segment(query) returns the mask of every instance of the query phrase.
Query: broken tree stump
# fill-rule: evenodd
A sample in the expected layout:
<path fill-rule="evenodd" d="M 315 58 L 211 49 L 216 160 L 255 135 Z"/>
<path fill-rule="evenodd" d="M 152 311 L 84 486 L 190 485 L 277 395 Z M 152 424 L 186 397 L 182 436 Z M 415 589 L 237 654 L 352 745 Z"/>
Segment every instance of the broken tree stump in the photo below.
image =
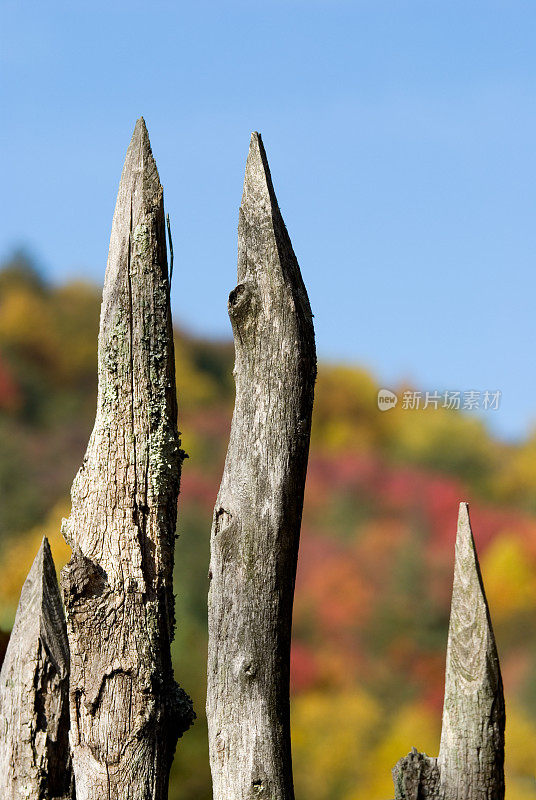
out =
<path fill-rule="evenodd" d="M 239 800 L 262 797 L 278 800 L 293 799 L 289 712 L 290 641 L 293 599 L 310 432 L 316 365 L 313 323 L 309 302 L 291 242 L 279 210 L 261 137 L 253 132 L 247 161 L 238 232 L 238 285 L 230 294 L 228 307 L 234 335 L 236 398 L 226 464 L 214 512 L 211 539 L 207 713 L 214 800 Z"/>
<path fill-rule="evenodd" d="M 172 581 L 178 492 L 183 454 L 178 433 L 173 340 L 169 295 L 163 193 L 144 121 L 140 118 L 136 125 L 123 168 L 113 222 L 103 294 L 98 349 L 98 396 L 96 420 L 85 457 L 72 488 L 72 510 L 62 529 L 74 556 L 61 573 L 71 657 L 70 705 L 72 754 L 78 800 L 166 800 L 169 771 L 178 737 L 189 727 L 194 717 L 190 700 L 174 681 L 170 650 L 175 625 Z"/>
<path fill-rule="evenodd" d="M 433 759 L 414 751 L 398 763 L 393 771 L 397 800 L 427 799 L 440 800 L 502 800 L 504 796 L 504 746 L 505 712 L 502 679 L 495 640 L 470 522 L 467 503 L 461 503 L 459 512 L 453 589 L 447 651 L 444 707 L 439 758 Z M 422 777 L 417 782 L 417 793 L 414 789 L 416 771 L 420 769 Z"/>
<path fill-rule="evenodd" d="M 75 797 L 68 740 L 69 726 L 69 653 L 63 608 L 48 540 L 44 538 L 23 586 L 13 628 L 0 674 L 0 797 L 4 800 L 70 800 Z"/>

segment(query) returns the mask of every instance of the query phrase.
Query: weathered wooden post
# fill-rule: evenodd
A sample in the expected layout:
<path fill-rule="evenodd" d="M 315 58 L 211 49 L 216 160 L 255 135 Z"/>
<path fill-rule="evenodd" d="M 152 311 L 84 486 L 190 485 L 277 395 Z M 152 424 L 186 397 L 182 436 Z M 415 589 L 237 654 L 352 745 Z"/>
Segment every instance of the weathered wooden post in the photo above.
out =
<path fill-rule="evenodd" d="M 96 419 L 84 461 L 72 487 L 72 513 L 64 525 L 64 534 L 74 553 L 61 575 L 71 656 L 70 706 L 72 755 L 78 800 L 163 800 L 167 798 L 168 776 L 178 736 L 191 725 L 193 714 L 190 700 L 174 681 L 169 649 L 175 625 L 172 585 L 177 501 L 182 457 L 178 432 L 172 327 L 169 298 L 163 193 L 144 121 L 140 118 L 136 125 L 123 168 L 112 228 L 101 313 L 98 355 L 98 399 Z"/>
<path fill-rule="evenodd" d="M 214 513 L 211 541 L 207 715 L 214 800 L 241 800 L 264 797 L 274 800 L 291 800 L 293 793 L 289 715 L 289 674 L 292 607 L 309 442 L 316 364 L 313 324 L 308 298 L 292 246 L 279 210 L 261 137 L 253 132 L 247 161 L 238 232 L 238 285 L 230 294 L 228 307 L 234 334 L 236 399 L 226 463 Z"/>
<path fill-rule="evenodd" d="M 431 798 L 435 800 L 502 800 L 504 796 L 504 744 L 505 712 L 502 681 L 496 646 L 466 503 L 461 503 L 459 512 L 453 590 L 447 652 L 445 693 L 440 753 L 436 760 L 414 750 L 397 764 L 393 771 L 397 800 L 413 800 Z"/>
<path fill-rule="evenodd" d="M 74 791 L 68 740 L 69 718 L 68 678 L 69 672 L 69 654 L 63 609 L 53 561 L 48 541 L 44 538 L 22 589 L 14 625 L 0 675 L 0 797 L 4 800 L 72 800 Z"/>

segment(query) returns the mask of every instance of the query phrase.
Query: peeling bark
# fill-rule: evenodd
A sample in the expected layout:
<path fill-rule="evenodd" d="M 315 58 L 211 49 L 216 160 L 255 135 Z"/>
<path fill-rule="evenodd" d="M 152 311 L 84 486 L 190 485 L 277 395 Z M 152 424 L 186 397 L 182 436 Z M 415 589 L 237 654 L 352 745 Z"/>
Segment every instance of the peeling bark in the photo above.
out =
<path fill-rule="evenodd" d="M 142 118 L 136 124 L 123 169 L 113 221 L 101 312 L 98 355 L 99 386 L 96 420 L 84 460 L 72 488 L 72 511 L 62 530 L 74 553 L 61 575 L 71 653 L 71 741 L 78 800 L 163 800 L 167 797 L 168 775 L 178 737 L 188 728 L 194 718 L 190 699 L 174 681 L 170 652 L 175 622 L 172 586 L 177 500 L 183 454 L 176 425 L 177 411 L 172 327 L 169 298 L 163 195 L 145 124 Z"/>
<path fill-rule="evenodd" d="M 274 800 L 293 799 L 289 714 L 290 639 L 293 597 L 309 443 L 316 365 L 313 324 L 308 298 L 293 249 L 277 204 L 261 136 L 252 134 L 239 217 L 238 242 L 238 284 L 229 297 L 229 312 L 234 334 L 236 399 L 226 463 L 214 513 L 211 540 L 207 714 L 214 800 L 241 800 L 264 797 Z"/>
<path fill-rule="evenodd" d="M 70 800 L 75 797 L 68 740 L 69 716 L 69 654 L 63 609 L 53 561 L 48 541 L 44 538 L 22 589 L 17 613 L 0 675 L 0 797 L 4 800 Z"/>
<path fill-rule="evenodd" d="M 453 590 L 447 652 L 445 693 L 440 753 L 437 760 L 438 782 L 431 787 L 426 781 L 421 781 L 421 793 L 414 796 L 442 800 L 504 800 L 504 746 L 505 712 L 502 680 L 496 645 L 466 503 L 461 503 L 459 512 Z M 430 764 L 437 761 L 413 752 L 414 758 L 407 757 L 397 764 L 394 771 L 395 787 L 400 787 L 414 769 L 416 755 Z M 397 799 L 411 799 L 413 794 L 396 794 Z"/>

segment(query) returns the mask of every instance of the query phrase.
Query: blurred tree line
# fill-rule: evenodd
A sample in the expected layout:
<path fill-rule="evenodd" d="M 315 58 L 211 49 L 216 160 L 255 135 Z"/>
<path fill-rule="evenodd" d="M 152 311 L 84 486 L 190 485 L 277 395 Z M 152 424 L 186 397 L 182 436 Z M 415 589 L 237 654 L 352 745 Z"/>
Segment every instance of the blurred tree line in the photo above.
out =
<path fill-rule="evenodd" d="M 412 745 L 435 754 L 438 744 L 457 505 L 461 499 L 469 500 L 503 667 L 508 707 L 507 744 L 508 800 L 536 798 L 533 756 L 536 738 L 536 432 L 518 445 L 501 442 L 491 436 L 479 416 L 443 409 L 377 411 L 377 381 L 368 371 L 347 365 L 320 364 L 296 597 L 293 656 L 293 742 L 297 795 L 314 800 L 384 800 L 392 795 L 390 768 Z M 96 401 L 96 355 L 100 290 L 81 281 L 52 285 L 27 254 L 18 251 L 0 269 L 0 621 L 5 644 L 23 580 L 44 532 L 49 537 L 58 569 L 70 556 L 60 533 L 61 518 L 68 515 L 70 485 L 80 464 L 93 423 Z M 185 462 L 181 489 L 175 574 L 178 628 L 173 648 L 178 681 L 193 695 L 199 720 L 178 745 L 170 798 L 211 798 L 204 712 L 207 571 L 211 516 L 225 455 L 234 395 L 232 343 L 197 340 L 177 329 L 175 342 L 180 426 L 189 460 Z"/>

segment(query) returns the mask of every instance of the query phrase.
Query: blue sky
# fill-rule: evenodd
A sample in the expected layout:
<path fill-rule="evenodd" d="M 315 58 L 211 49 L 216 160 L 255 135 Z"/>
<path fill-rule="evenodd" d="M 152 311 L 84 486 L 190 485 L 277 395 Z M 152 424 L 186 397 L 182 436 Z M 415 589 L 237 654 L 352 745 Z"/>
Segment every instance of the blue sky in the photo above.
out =
<path fill-rule="evenodd" d="M 1 13 L 2 211 L 0 258 L 22 243 L 31 250 L 55 281 L 81 275 L 102 282 L 112 215 L 123 158 L 137 116 L 145 116 L 172 220 L 175 251 L 173 302 L 174 318 L 196 334 L 230 336 L 225 299 L 235 280 L 237 215 L 250 131 L 262 131 L 279 200 L 310 293 L 320 357 L 368 365 L 387 387 L 408 379 L 423 389 L 502 390 L 502 409 L 484 416 L 504 437 L 522 436 L 536 422 L 535 299 L 536 3 L 513 0 L 411 0 L 244 2 L 36 2 L 4 0 Z"/>

